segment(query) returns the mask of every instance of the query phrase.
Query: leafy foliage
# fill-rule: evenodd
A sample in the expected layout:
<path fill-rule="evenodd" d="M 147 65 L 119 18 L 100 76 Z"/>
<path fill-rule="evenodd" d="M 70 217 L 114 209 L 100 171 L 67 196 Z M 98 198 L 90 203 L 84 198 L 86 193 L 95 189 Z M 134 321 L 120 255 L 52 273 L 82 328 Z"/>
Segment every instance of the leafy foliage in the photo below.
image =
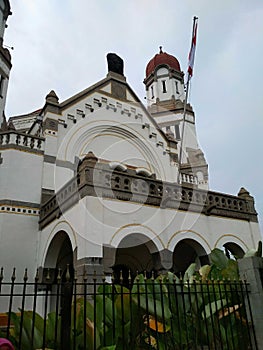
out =
<path fill-rule="evenodd" d="M 211 252 L 211 265 L 202 266 L 198 272 L 196 264 L 191 264 L 181 279 L 172 273 L 148 279 L 142 275 L 137 276 L 133 284 L 129 289 L 122 285 L 106 284 L 99 285 L 94 298 L 89 300 L 82 298 L 76 299 L 72 306 L 71 317 L 71 344 L 72 350 L 96 349 L 101 350 L 141 350 L 145 349 L 174 350 L 194 349 L 205 346 L 210 348 L 237 349 L 243 350 L 248 349 L 248 331 L 243 302 L 239 287 L 237 262 L 227 258 L 222 251 L 216 249 Z M 14 326 L 12 333 L 13 340 L 18 346 L 20 330 L 22 329 L 21 340 L 21 350 L 44 348 L 60 349 L 60 318 L 56 319 L 56 313 L 50 313 L 45 321 L 40 315 L 24 310 L 22 326 L 21 321 L 22 313 L 10 315 Z M 33 339 L 32 334 L 33 322 L 34 326 Z M 45 329 L 45 338 L 43 341 L 44 327 Z M 57 331 L 55 340 L 55 328 Z"/>

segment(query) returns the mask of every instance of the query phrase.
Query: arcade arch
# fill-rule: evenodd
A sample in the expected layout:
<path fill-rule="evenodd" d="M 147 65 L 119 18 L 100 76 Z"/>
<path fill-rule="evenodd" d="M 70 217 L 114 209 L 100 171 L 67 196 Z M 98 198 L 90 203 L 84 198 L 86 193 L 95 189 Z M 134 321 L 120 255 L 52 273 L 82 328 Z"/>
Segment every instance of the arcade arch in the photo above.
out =
<path fill-rule="evenodd" d="M 242 240 L 238 237 L 232 234 L 225 234 L 220 237 L 217 241 L 214 247 L 218 247 L 220 249 L 224 248 L 227 255 L 233 258 L 242 258 L 247 250 L 248 250 L 248 248 L 244 241 Z"/>
<path fill-rule="evenodd" d="M 228 257 L 241 258 L 243 257 L 245 253 L 243 249 L 237 244 L 232 242 L 228 242 L 224 244 L 225 252 Z"/>
<path fill-rule="evenodd" d="M 173 272 L 177 274 L 180 273 L 184 273 L 187 269 L 191 263 L 197 263 L 197 266 L 201 266 L 209 263 L 209 259 L 207 253 L 201 244 L 194 240 L 187 238 L 189 239 L 184 239 L 178 242 L 175 247 L 173 253 Z"/>
<path fill-rule="evenodd" d="M 132 233 L 123 238 L 118 245 L 116 250 L 115 257 L 115 263 L 113 269 L 115 276 L 118 280 L 121 270 L 123 275 L 124 280 L 128 280 L 129 270 L 133 280 L 137 273 L 142 273 L 146 272 L 148 274 L 155 270 L 155 263 L 158 258 L 158 250 L 156 246 L 153 241 L 146 236 L 140 233 Z"/>
<path fill-rule="evenodd" d="M 70 269 L 73 269 L 73 251 L 70 239 L 65 231 L 61 230 L 62 231 L 57 232 L 49 244 L 45 257 L 44 268 L 48 268 L 58 270 L 56 269 L 61 269 L 63 275 L 66 271 L 67 265 L 69 265 Z"/>

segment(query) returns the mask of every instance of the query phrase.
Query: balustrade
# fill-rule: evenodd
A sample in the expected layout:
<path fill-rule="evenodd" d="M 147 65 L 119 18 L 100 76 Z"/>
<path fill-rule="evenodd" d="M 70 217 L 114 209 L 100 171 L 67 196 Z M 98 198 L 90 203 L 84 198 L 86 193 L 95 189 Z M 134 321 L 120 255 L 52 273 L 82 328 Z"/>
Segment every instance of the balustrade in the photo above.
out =
<path fill-rule="evenodd" d="M 164 207 L 176 208 L 180 207 L 181 210 L 186 210 L 197 211 L 207 215 L 213 214 L 228 217 L 238 218 L 242 220 L 248 220 L 257 221 L 257 215 L 253 203 L 243 198 L 238 197 L 216 192 L 201 190 L 194 187 L 189 187 L 172 183 L 164 182 L 136 174 L 135 171 L 121 171 L 111 170 L 108 164 L 97 163 L 96 167 L 92 166 L 87 166 L 78 173 L 76 177 L 71 180 L 55 195 L 47 202 L 42 206 L 40 217 L 40 224 L 46 220 L 49 215 L 53 214 L 61 209 L 65 210 L 74 204 L 81 198 L 87 195 L 118 199 Z M 196 181 L 194 176 L 189 176 L 184 178 L 192 181 Z M 92 191 L 82 191 L 86 187 L 92 189 Z M 75 198 L 69 203 L 70 199 L 76 194 Z M 82 176 L 83 172 L 87 176 Z"/>
<path fill-rule="evenodd" d="M 44 138 L 42 138 L 35 136 L 25 134 L 14 131 L 6 131 L 8 132 L 4 132 L 0 133 L 0 146 L 9 146 L 13 145 L 21 147 L 25 147 L 34 150 L 43 151 L 44 147 Z"/>

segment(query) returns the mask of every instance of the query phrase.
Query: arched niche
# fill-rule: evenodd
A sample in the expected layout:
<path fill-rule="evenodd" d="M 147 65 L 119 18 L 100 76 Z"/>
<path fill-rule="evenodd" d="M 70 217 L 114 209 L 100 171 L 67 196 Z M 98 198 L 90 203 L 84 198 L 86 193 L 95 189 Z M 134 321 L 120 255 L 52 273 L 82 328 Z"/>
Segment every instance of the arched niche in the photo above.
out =
<path fill-rule="evenodd" d="M 45 270 L 47 268 L 55 270 L 61 269 L 63 275 L 65 273 L 68 264 L 71 270 L 73 267 L 73 251 L 70 239 L 65 231 L 58 231 L 51 241 L 48 247 L 45 259 L 44 266 Z"/>
<path fill-rule="evenodd" d="M 243 249 L 237 244 L 233 242 L 227 242 L 222 246 L 224 246 L 226 255 L 230 258 L 237 258 L 235 259 L 241 258 L 243 257 L 245 253 Z"/>
<path fill-rule="evenodd" d="M 173 256 L 173 272 L 177 274 L 180 273 L 184 273 L 187 269 L 191 263 L 197 263 L 197 266 L 201 266 L 209 263 L 209 259 L 206 252 L 204 248 L 201 244 L 196 241 L 192 239 L 183 239 L 177 243 L 174 249 Z"/>
<path fill-rule="evenodd" d="M 123 238 L 119 244 L 116 250 L 115 257 L 115 263 L 113 267 L 114 274 L 116 279 L 119 280 L 121 270 L 124 279 L 127 284 L 129 273 L 133 280 L 137 273 L 142 273 L 146 272 L 148 277 L 155 268 L 156 256 L 158 254 L 158 250 L 154 243 L 146 236 L 142 234 L 137 233 L 133 233 Z"/>

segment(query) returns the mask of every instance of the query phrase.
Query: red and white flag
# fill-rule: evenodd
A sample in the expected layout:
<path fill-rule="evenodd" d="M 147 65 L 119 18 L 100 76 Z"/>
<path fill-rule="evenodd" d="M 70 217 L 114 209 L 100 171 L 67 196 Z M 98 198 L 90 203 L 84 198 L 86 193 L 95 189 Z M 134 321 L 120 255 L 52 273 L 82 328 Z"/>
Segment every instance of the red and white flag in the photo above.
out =
<path fill-rule="evenodd" d="M 192 77 L 193 75 L 193 71 L 194 61 L 196 45 L 197 35 L 197 21 L 195 21 L 193 31 L 193 33 L 191 47 L 188 58 L 188 69 L 189 77 Z"/>

